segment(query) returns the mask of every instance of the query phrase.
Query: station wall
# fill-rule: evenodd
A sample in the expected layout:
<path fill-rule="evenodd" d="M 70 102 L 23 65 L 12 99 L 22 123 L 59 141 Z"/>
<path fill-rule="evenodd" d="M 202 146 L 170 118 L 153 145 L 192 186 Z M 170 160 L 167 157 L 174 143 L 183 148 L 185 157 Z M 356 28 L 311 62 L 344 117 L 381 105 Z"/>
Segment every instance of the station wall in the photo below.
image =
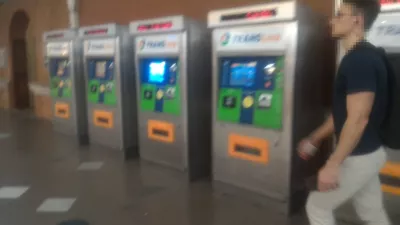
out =
<path fill-rule="evenodd" d="M 79 2 L 80 25 L 83 26 L 114 22 L 122 24 L 128 24 L 131 20 L 182 14 L 205 22 L 208 11 L 216 9 L 268 2 L 273 0 L 171 0 L 167 1 L 163 0 L 83 0 Z M 50 30 L 68 28 L 68 12 L 65 0 L 10 0 L 0 7 L 0 47 L 6 47 L 10 49 L 9 31 L 12 18 L 15 12 L 22 9 L 28 16 L 30 20 L 29 26 L 26 35 L 29 79 L 31 83 L 35 83 L 44 87 L 48 87 L 49 76 L 44 66 L 43 57 L 43 49 L 42 36 L 43 32 Z M 36 94 L 32 94 L 32 106 L 37 116 L 48 119 L 51 118 L 50 97 L 44 93 Z M 330 88 L 330 78 L 334 72 L 335 64 L 335 48 L 334 44 L 331 40 L 327 39 L 326 46 L 326 64 L 327 88 Z M 315 10 L 330 18 L 334 8 L 334 1 L 308 0 L 300 0 L 304 3 L 310 6 Z M 13 108 L 10 99 L 13 99 L 12 92 L 10 88 L 0 91 L 0 108 Z M 0 69 L 0 79 L 9 79 L 12 83 L 11 57 L 8 58 L 9 66 L 5 69 Z M 328 95 L 327 99 L 331 99 Z"/>

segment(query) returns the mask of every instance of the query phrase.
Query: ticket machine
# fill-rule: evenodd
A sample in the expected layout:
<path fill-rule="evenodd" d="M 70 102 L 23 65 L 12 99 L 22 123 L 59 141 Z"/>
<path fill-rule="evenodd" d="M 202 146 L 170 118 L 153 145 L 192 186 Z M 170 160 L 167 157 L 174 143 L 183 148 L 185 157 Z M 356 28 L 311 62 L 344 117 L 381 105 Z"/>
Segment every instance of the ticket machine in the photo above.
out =
<path fill-rule="evenodd" d="M 79 32 L 84 41 L 84 62 L 86 83 L 88 91 L 87 97 L 88 109 L 89 132 L 90 142 L 99 144 L 113 148 L 124 150 L 127 156 L 133 156 L 137 155 L 137 137 L 136 98 L 134 68 L 132 61 L 133 46 L 129 39 L 129 35 L 128 28 L 112 24 L 95 26 L 81 28 Z"/>
<path fill-rule="evenodd" d="M 190 179 L 195 179 L 209 174 L 210 154 L 210 147 L 211 111 L 210 107 L 211 94 L 210 90 L 211 80 L 211 70 L 209 57 L 210 51 L 210 42 L 209 33 L 206 25 L 182 16 L 171 16 L 173 17 L 159 18 L 132 22 L 130 26 L 131 33 L 134 37 L 135 49 L 135 59 L 137 67 L 137 88 L 139 119 L 140 154 L 141 158 L 178 169 L 187 172 Z"/>
<path fill-rule="evenodd" d="M 323 76 L 322 72 L 323 46 L 325 20 L 306 7 L 298 4 L 294 1 L 287 2 L 264 4 L 232 9 L 211 11 L 208 15 L 208 26 L 213 29 L 212 35 L 213 47 L 212 59 L 213 63 L 213 142 L 212 146 L 213 160 L 213 176 L 214 180 L 254 192 L 275 199 L 281 203 L 283 212 L 289 213 L 296 209 L 296 202 L 300 205 L 304 204 L 305 194 L 302 171 L 298 167 L 299 160 L 296 153 L 297 142 L 305 137 L 324 120 L 324 112 L 322 92 Z M 300 201 L 295 201 L 299 195 Z"/>
<path fill-rule="evenodd" d="M 392 1 L 382 0 L 381 12 L 369 32 L 366 39 L 376 46 L 384 48 L 395 72 L 398 77 L 400 77 L 400 2 L 396 1 Z M 399 209 L 400 205 L 400 152 L 389 149 L 386 149 L 387 154 L 387 162 L 381 173 L 381 177 L 382 189 L 385 193 L 384 198 L 385 205 L 389 215 L 393 219 L 392 223 L 397 224 L 396 222 L 400 217 Z M 352 222 L 360 222 L 352 209 L 352 205 L 350 203 L 339 209 L 339 217 L 345 220 L 349 220 Z"/>
<path fill-rule="evenodd" d="M 50 92 L 52 100 L 53 124 L 55 130 L 67 134 L 76 136 L 80 144 L 85 144 L 88 142 L 87 121 L 86 113 L 87 111 L 85 98 L 86 88 L 84 84 L 84 80 L 81 57 L 82 51 L 82 43 L 78 38 L 78 33 L 74 30 L 58 30 L 44 33 L 43 37 L 45 45 L 44 51 L 50 78 Z"/>

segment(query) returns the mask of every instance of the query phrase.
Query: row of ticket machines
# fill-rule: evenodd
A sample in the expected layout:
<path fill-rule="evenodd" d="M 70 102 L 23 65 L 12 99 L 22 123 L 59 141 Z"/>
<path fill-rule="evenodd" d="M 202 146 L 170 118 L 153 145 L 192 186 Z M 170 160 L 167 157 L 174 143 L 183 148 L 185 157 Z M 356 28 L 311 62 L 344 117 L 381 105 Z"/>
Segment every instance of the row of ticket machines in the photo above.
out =
<path fill-rule="evenodd" d="M 88 142 L 123 150 L 127 157 L 135 156 L 184 171 L 191 181 L 211 174 L 214 180 L 250 190 L 276 199 L 283 204 L 285 212 L 290 212 L 298 201 L 296 196 L 304 192 L 302 171 L 296 167 L 295 143 L 308 134 L 324 120 L 323 91 L 324 76 L 322 72 L 327 21 L 309 9 L 293 1 L 274 3 L 209 12 L 207 25 L 182 16 L 174 16 L 133 22 L 127 27 L 111 24 L 79 28 L 78 32 L 74 30 L 48 32 L 44 36 L 45 48 L 51 80 L 51 95 L 53 100 L 54 128 L 65 133 L 76 135 L 82 143 Z M 390 32 L 376 25 L 373 29 L 380 38 L 390 38 L 399 32 Z M 396 19 L 389 16 L 386 24 L 396 23 Z"/>

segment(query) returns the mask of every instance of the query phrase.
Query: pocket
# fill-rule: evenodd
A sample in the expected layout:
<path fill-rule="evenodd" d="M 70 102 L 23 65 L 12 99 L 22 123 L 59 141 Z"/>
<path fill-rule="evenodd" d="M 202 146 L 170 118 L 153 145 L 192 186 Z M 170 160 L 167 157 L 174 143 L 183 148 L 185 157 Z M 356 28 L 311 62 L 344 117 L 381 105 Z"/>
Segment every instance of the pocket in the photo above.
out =
<path fill-rule="evenodd" d="M 382 169 L 386 163 L 387 159 L 387 155 L 386 151 L 384 147 L 381 147 L 377 152 L 379 160 L 377 163 L 379 164 L 379 168 Z"/>

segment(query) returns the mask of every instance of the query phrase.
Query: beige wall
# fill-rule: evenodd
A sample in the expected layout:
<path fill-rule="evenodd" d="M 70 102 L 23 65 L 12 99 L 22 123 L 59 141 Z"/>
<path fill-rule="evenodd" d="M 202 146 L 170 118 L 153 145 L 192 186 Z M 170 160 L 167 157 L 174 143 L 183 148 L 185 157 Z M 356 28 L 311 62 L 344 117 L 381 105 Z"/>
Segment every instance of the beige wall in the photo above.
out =
<path fill-rule="evenodd" d="M 163 0 L 80 0 L 80 17 L 82 26 L 92 25 L 112 22 L 116 22 L 122 24 L 127 24 L 132 20 L 171 15 L 177 14 L 181 14 L 205 21 L 208 11 L 215 9 L 239 6 L 249 4 L 269 2 L 266 0 L 186 0 L 171 0 L 167 1 Z M 63 28 L 67 28 L 68 24 L 68 15 L 65 0 L 12 0 L 0 7 L 0 46 L 8 46 L 9 28 L 12 16 L 14 12 L 20 9 L 25 10 L 30 19 L 30 23 L 27 36 L 28 46 L 29 78 L 33 81 L 44 85 L 48 85 L 48 73 L 43 65 L 42 50 L 42 35 L 44 31 Z M 35 112 L 39 117 L 50 118 L 51 114 L 50 101 L 48 97 L 44 96 L 33 96 Z M 309 5 L 317 11 L 327 16 L 332 15 L 334 4 L 334 0 L 301 0 L 305 3 Z M 327 74 L 331 71 L 330 67 L 334 68 L 334 49 L 333 42 L 327 40 L 326 48 L 327 62 Z M 2 94 L 0 90 L 0 107 L 9 107 L 9 100 L 8 91 L 3 92 Z M 0 77 L 12 78 L 9 69 L 0 69 Z"/>
<path fill-rule="evenodd" d="M 54 29 L 64 28 L 68 26 L 68 21 L 66 4 L 64 0 L 11 0 L 0 7 L 0 46 L 6 46 L 9 54 L 10 53 L 9 42 L 9 30 L 12 18 L 14 13 L 19 10 L 25 11 L 28 16 L 30 21 L 26 37 L 27 42 L 28 62 L 28 70 L 30 81 L 38 82 L 44 85 L 48 85 L 48 74 L 43 66 L 42 47 L 42 42 L 41 38 L 44 31 Z M 48 112 L 50 111 L 49 104 L 43 104 L 48 101 L 48 96 L 32 96 L 34 110 L 39 117 L 50 118 Z M 7 108 L 10 106 L 10 100 L 9 92 L 8 90 L 0 92 L 0 107 Z M 10 79 L 12 79 L 11 70 L 11 60 L 10 56 L 8 61 L 9 65 L 7 69 L 0 69 L 0 77 Z"/>

